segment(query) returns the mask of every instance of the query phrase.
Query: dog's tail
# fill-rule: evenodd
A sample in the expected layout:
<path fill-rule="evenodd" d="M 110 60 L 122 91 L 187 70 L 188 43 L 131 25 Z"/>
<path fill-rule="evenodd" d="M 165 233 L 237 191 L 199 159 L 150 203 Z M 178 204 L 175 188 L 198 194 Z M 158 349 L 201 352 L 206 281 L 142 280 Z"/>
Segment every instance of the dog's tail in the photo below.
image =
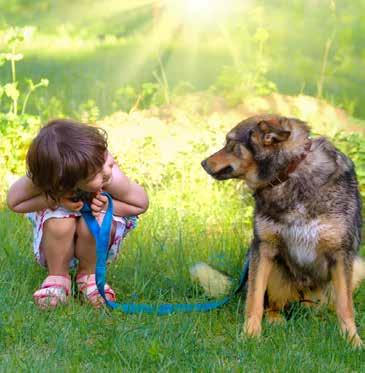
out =
<path fill-rule="evenodd" d="M 201 285 L 205 292 L 207 296 L 215 298 L 228 294 L 232 287 L 232 282 L 229 276 L 213 268 L 205 263 L 198 263 L 190 268 L 190 273 L 192 280 L 197 282 Z"/>
<path fill-rule="evenodd" d="M 215 298 L 220 296 L 227 295 L 230 291 L 232 287 L 232 282 L 231 278 L 227 275 L 213 268 L 207 264 L 202 262 L 196 264 L 190 268 L 190 273 L 192 280 L 197 282 L 201 285 L 205 292 L 207 296 Z M 365 260 L 360 257 L 356 257 L 353 264 L 352 289 L 355 290 L 365 278 Z M 333 294 L 327 294 L 330 296 L 329 299 L 333 298 Z"/>
<path fill-rule="evenodd" d="M 353 269 L 352 286 L 354 291 L 359 285 L 360 285 L 361 281 L 365 279 L 365 261 L 364 259 L 360 257 L 356 257 L 353 264 Z"/>

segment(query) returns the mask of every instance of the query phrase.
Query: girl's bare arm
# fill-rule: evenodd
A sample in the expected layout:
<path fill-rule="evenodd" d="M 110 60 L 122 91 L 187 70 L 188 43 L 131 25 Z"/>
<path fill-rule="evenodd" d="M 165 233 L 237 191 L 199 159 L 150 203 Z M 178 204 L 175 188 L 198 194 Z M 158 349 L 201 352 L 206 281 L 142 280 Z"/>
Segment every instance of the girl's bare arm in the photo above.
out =
<path fill-rule="evenodd" d="M 122 172 L 115 162 L 112 171 L 112 181 L 102 189 L 107 192 L 110 193 L 114 200 L 118 200 L 114 203 L 115 209 L 115 214 L 121 216 L 139 215 L 147 210 L 149 204 L 148 197 L 143 187 L 129 180 L 127 176 Z"/>
<path fill-rule="evenodd" d="M 29 177 L 25 176 L 15 182 L 10 188 L 7 198 L 8 207 L 13 211 L 17 213 L 27 213 L 42 210 L 48 208 L 56 208 L 57 206 L 56 202 L 46 197 L 32 182 Z M 114 211 L 115 215 L 124 216 L 132 215 L 136 213 L 135 209 L 124 203 L 117 200 L 113 199 Z M 74 202 L 66 201 L 62 199 L 64 203 L 59 203 L 72 211 L 79 211 L 84 204 L 81 202 Z"/>
<path fill-rule="evenodd" d="M 7 197 L 7 204 L 9 208 L 15 212 L 20 213 L 24 213 L 36 211 L 39 211 L 45 208 L 50 208 L 55 206 L 55 202 L 51 199 L 46 197 L 44 193 L 43 193 L 36 187 L 28 176 L 23 176 L 14 183 L 10 188 Z"/>

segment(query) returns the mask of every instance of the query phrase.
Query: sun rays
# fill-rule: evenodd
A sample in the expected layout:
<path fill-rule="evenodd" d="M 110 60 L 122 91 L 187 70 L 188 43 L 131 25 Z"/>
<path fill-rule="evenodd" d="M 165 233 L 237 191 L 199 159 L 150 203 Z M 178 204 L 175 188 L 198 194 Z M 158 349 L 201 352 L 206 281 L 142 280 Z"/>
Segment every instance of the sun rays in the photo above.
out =
<path fill-rule="evenodd" d="M 214 38 L 224 40 L 225 47 L 234 65 L 238 66 L 240 57 L 239 48 L 232 39 L 228 28 L 227 21 L 234 8 L 234 0 L 216 0 L 212 1 L 204 0 L 185 0 L 175 1 L 168 0 L 164 1 L 140 1 L 140 6 L 133 9 L 140 12 L 142 7 L 150 10 L 151 21 L 146 24 L 143 40 L 143 47 L 138 49 L 133 56 L 133 66 L 129 69 L 129 73 L 136 77 L 145 64 L 152 63 L 157 67 L 162 64 L 163 69 L 169 70 L 171 60 L 176 64 L 175 54 L 179 53 L 181 68 L 188 77 L 196 73 L 197 67 L 196 63 L 199 52 L 202 48 L 214 48 Z M 173 71 L 179 71 L 178 66 L 173 66 Z M 182 54 L 182 50 L 187 53 Z"/>

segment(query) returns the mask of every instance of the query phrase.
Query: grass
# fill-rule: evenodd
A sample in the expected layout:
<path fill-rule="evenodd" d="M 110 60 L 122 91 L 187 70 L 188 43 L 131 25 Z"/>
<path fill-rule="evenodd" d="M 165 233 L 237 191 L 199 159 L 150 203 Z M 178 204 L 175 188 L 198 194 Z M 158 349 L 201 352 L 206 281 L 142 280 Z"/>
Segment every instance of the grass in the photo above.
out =
<path fill-rule="evenodd" d="M 2 238 L 0 253 L 0 294 L 2 301 L 0 307 L 0 371 L 80 372 L 86 370 L 93 372 L 102 369 L 114 371 L 258 371 L 361 372 L 365 362 L 364 352 L 353 351 L 340 335 L 335 315 L 326 309 L 309 310 L 301 306 L 294 306 L 290 318 L 285 325 L 273 327 L 265 323 L 262 337 L 255 341 L 241 336 L 244 300 L 238 298 L 222 309 L 204 314 L 179 314 L 162 317 L 151 315 L 125 315 L 104 309 L 95 310 L 75 297 L 68 305 L 52 311 L 40 311 L 33 305 L 32 294 L 46 275 L 46 271 L 35 264 L 31 250 L 31 225 L 22 217 L 5 210 L 0 213 L 0 234 Z M 139 227 L 125 242 L 121 256 L 109 267 L 108 278 L 122 302 L 143 302 L 155 304 L 167 302 L 195 302 L 205 300 L 201 290 L 189 281 L 188 268 L 193 262 L 205 260 L 237 277 L 250 235 L 249 225 L 234 227 L 232 215 L 222 216 L 218 212 L 230 203 L 234 212 L 241 206 L 236 194 L 222 199 L 211 210 L 211 223 L 207 224 L 206 215 L 209 209 L 203 213 L 189 209 L 162 208 L 165 192 L 151 192 L 152 209 L 142 220 Z M 360 336 L 365 336 L 365 289 L 363 286 L 354 297 Z M 207 192 L 211 196 L 219 192 L 213 189 Z"/>
<path fill-rule="evenodd" d="M 105 310 L 95 310 L 84 304 L 76 297 L 67 306 L 48 312 L 39 311 L 33 304 L 32 295 L 46 276 L 46 271 L 35 264 L 32 252 L 31 228 L 25 218 L 3 209 L 0 213 L 0 298 L 0 371 L 13 372 L 24 371 L 67 372 L 111 370 L 110 371 L 291 371 L 361 372 L 365 362 L 365 355 L 361 352 L 353 351 L 340 335 L 336 316 L 327 309 L 309 310 L 301 306 L 295 306 L 287 323 L 282 326 L 273 327 L 264 323 L 263 336 L 257 340 L 245 339 L 241 334 L 243 321 L 244 299 L 237 299 L 222 309 L 205 314 L 180 314 L 163 317 L 143 315 L 126 315 Z M 149 191 L 151 204 L 148 213 L 141 219 L 140 226 L 126 240 L 121 256 L 108 269 L 108 279 L 122 302 L 142 302 L 150 304 L 200 302 L 205 300 L 202 290 L 190 281 L 188 270 L 191 265 L 200 261 L 207 262 L 237 279 L 252 233 L 252 200 L 246 190 L 233 181 L 219 183 L 212 180 L 201 169 L 198 162 L 221 145 L 224 133 L 246 113 L 243 109 L 214 111 L 202 97 L 190 96 L 182 99 L 184 104 L 129 114 L 118 112 L 100 122 L 108 132 L 111 152 L 117 157 L 127 174 L 143 183 Z M 326 123 L 333 114 L 327 105 L 324 111 L 320 105 L 317 111 L 311 111 L 315 132 L 329 134 L 336 122 Z M 365 288 L 363 285 L 354 297 L 360 336 L 365 337 Z M 282 107 L 293 115 L 301 110 L 301 101 L 296 104 L 287 98 Z M 363 158 L 356 156 L 357 148 L 352 149 L 352 140 L 347 143 L 359 168 L 363 165 Z M 337 131 L 345 129 L 354 123 L 350 120 L 338 122 Z M 204 101 L 208 105 L 198 116 L 196 108 Z M 284 98 L 276 97 L 272 104 L 275 109 Z"/>
<path fill-rule="evenodd" d="M 294 304 L 289 321 L 285 325 L 273 327 L 264 322 L 263 336 L 253 341 L 242 336 L 244 300 L 238 298 L 222 309 L 204 314 L 179 314 L 162 317 L 151 315 L 125 315 L 103 309 L 96 311 L 75 296 L 67 306 L 48 312 L 39 311 L 33 304 L 32 295 L 46 276 L 46 271 L 35 263 L 32 252 L 31 228 L 25 218 L 3 209 L 0 213 L 0 298 L 0 371 L 74 372 L 107 370 L 112 371 L 256 371 L 361 372 L 365 363 L 365 353 L 352 350 L 340 334 L 336 316 L 327 309 L 311 310 Z M 127 174 L 143 183 L 148 190 L 151 203 L 149 211 L 141 220 L 139 227 L 125 241 L 121 256 L 108 268 L 108 280 L 116 291 L 120 301 L 159 304 L 169 302 L 180 303 L 205 301 L 202 290 L 190 281 L 188 269 L 194 263 L 204 261 L 228 273 L 237 281 L 244 255 L 252 238 L 252 201 L 246 190 L 233 181 L 221 183 L 215 182 L 202 171 L 198 161 L 221 145 L 224 133 L 246 113 L 243 109 L 214 111 L 202 97 L 189 96 L 182 99 L 183 105 L 129 114 L 118 112 L 100 122 L 108 131 L 111 152 L 118 158 Z M 324 111 L 320 105 L 317 111 L 311 111 L 315 133 L 329 133 L 335 124 L 331 121 L 329 129 L 327 122 L 332 114 L 329 106 Z M 355 295 L 356 319 L 360 335 L 365 338 L 365 289 L 363 285 Z M 283 106 L 289 115 L 297 115 L 302 101 L 295 104 L 288 97 Z M 337 131 L 345 129 L 354 123 L 349 119 L 337 123 Z M 207 105 L 198 116 L 196 108 L 204 101 Z M 277 96 L 273 105 L 276 109 L 283 98 Z M 359 168 L 363 159 L 352 154 Z M 357 153 L 357 148 L 351 149 L 352 143 L 348 141 L 349 151 Z"/>
<path fill-rule="evenodd" d="M 75 296 L 66 307 L 43 313 L 33 305 L 32 295 L 47 274 L 35 263 L 31 250 L 31 230 L 27 220 L 3 208 L 0 213 L 0 372 L 34 371 L 38 372 L 125 371 L 241 371 L 256 372 L 289 371 L 362 372 L 365 365 L 365 353 L 352 350 L 340 335 L 336 316 L 327 309 L 310 310 L 294 304 L 286 325 L 273 327 L 265 323 L 261 339 L 248 339 L 242 336 L 244 300 L 238 298 L 222 309 L 205 314 L 180 314 L 163 317 L 140 315 L 125 315 L 104 309 L 94 310 Z M 111 151 L 121 163 L 126 173 L 144 184 L 149 191 L 151 208 L 125 242 L 121 256 L 108 268 L 108 279 L 122 302 L 166 303 L 200 302 L 205 300 L 202 290 L 190 281 L 188 270 L 193 263 L 205 261 L 237 278 L 252 233 L 252 201 L 245 191 L 234 182 L 215 183 L 203 173 L 198 162 L 222 143 L 224 133 L 236 123 L 254 112 L 277 112 L 309 121 L 315 132 L 331 136 L 340 131 L 365 131 L 364 121 L 353 119 L 325 103 L 306 96 L 291 97 L 278 94 L 265 98 L 246 99 L 238 108 L 228 108 L 219 97 L 201 93 L 174 99 L 173 105 L 130 114 L 115 112 L 98 123 L 108 130 Z M 7 3 L 0 17 L 0 24 L 35 25 L 39 28 L 33 42 L 24 49 L 25 59 L 16 66 L 21 89 L 26 78 L 51 80 L 49 88 L 37 91 L 31 98 L 29 110 L 45 117 L 64 114 L 80 116 L 79 106 L 92 98 L 103 116 L 120 109 L 113 102 L 116 90 L 122 85 L 152 81 L 157 62 L 145 31 L 151 21 L 148 8 L 137 14 L 123 11 L 126 2 L 91 3 L 42 0 L 36 3 L 24 0 Z M 237 14 L 232 31 L 232 41 L 243 62 L 253 51 L 247 46 L 258 27 L 265 26 L 270 33 L 270 41 L 265 52 L 270 63 L 268 77 L 277 83 L 280 93 L 315 93 L 325 41 L 332 29 L 326 4 L 308 9 L 298 0 L 291 8 L 284 2 L 276 2 L 246 15 Z M 338 40 L 330 56 L 333 66 L 327 71 L 325 94 L 349 109 L 363 98 L 364 73 L 359 56 L 364 36 L 361 12 L 337 4 L 339 11 Z M 181 81 L 189 81 L 199 91 L 213 85 L 223 66 L 233 62 L 226 40 L 216 31 L 211 33 L 202 33 L 195 51 L 191 41 L 177 38 L 166 44 L 161 56 L 171 90 Z M 365 285 L 355 295 L 356 319 L 360 334 L 365 340 Z M 356 146 L 351 150 L 351 139 L 347 144 L 359 170 L 364 164 Z M 9 82 L 9 68 L 1 66 L 0 82 Z M 365 117 L 363 106 L 353 106 L 356 116 Z M 58 24 L 61 12 L 68 21 L 65 25 Z"/>

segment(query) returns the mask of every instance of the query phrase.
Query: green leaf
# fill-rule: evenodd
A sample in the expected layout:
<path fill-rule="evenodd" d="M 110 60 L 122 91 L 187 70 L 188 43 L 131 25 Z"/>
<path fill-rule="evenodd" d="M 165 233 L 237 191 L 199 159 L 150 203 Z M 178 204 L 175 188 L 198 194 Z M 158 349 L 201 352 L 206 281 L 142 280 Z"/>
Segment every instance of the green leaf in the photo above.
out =
<path fill-rule="evenodd" d="M 46 87 L 48 87 L 49 83 L 49 80 L 44 78 L 42 78 L 40 82 L 41 86 Z"/>
<path fill-rule="evenodd" d="M 258 28 L 254 36 L 254 40 L 258 42 L 264 42 L 268 40 L 269 36 L 269 34 L 267 30 L 263 28 Z"/>
<path fill-rule="evenodd" d="M 19 94 L 20 94 L 18 89 L 17 88 L 17 82 L 13 83 L 9 83 L 4 86 L 5 94 L 13 100 L 17 100 L 19 98 Z"/>
<path fill-rule="evenodd" d="M 33 90 L 34 88 L 34 81 L 33 83 L 32 79 L 26 79 L 26 81 L 28 84 L 30 90 Z"/>
<path fill-rule="evenodd" d="M 12 61 L 18 61 L 22 59 L 23 59 L 24 55 L 20 53 L 4 53 L 0 55 L 0 59 L 1 57 L 4 58 L 5 60 Z"/>

